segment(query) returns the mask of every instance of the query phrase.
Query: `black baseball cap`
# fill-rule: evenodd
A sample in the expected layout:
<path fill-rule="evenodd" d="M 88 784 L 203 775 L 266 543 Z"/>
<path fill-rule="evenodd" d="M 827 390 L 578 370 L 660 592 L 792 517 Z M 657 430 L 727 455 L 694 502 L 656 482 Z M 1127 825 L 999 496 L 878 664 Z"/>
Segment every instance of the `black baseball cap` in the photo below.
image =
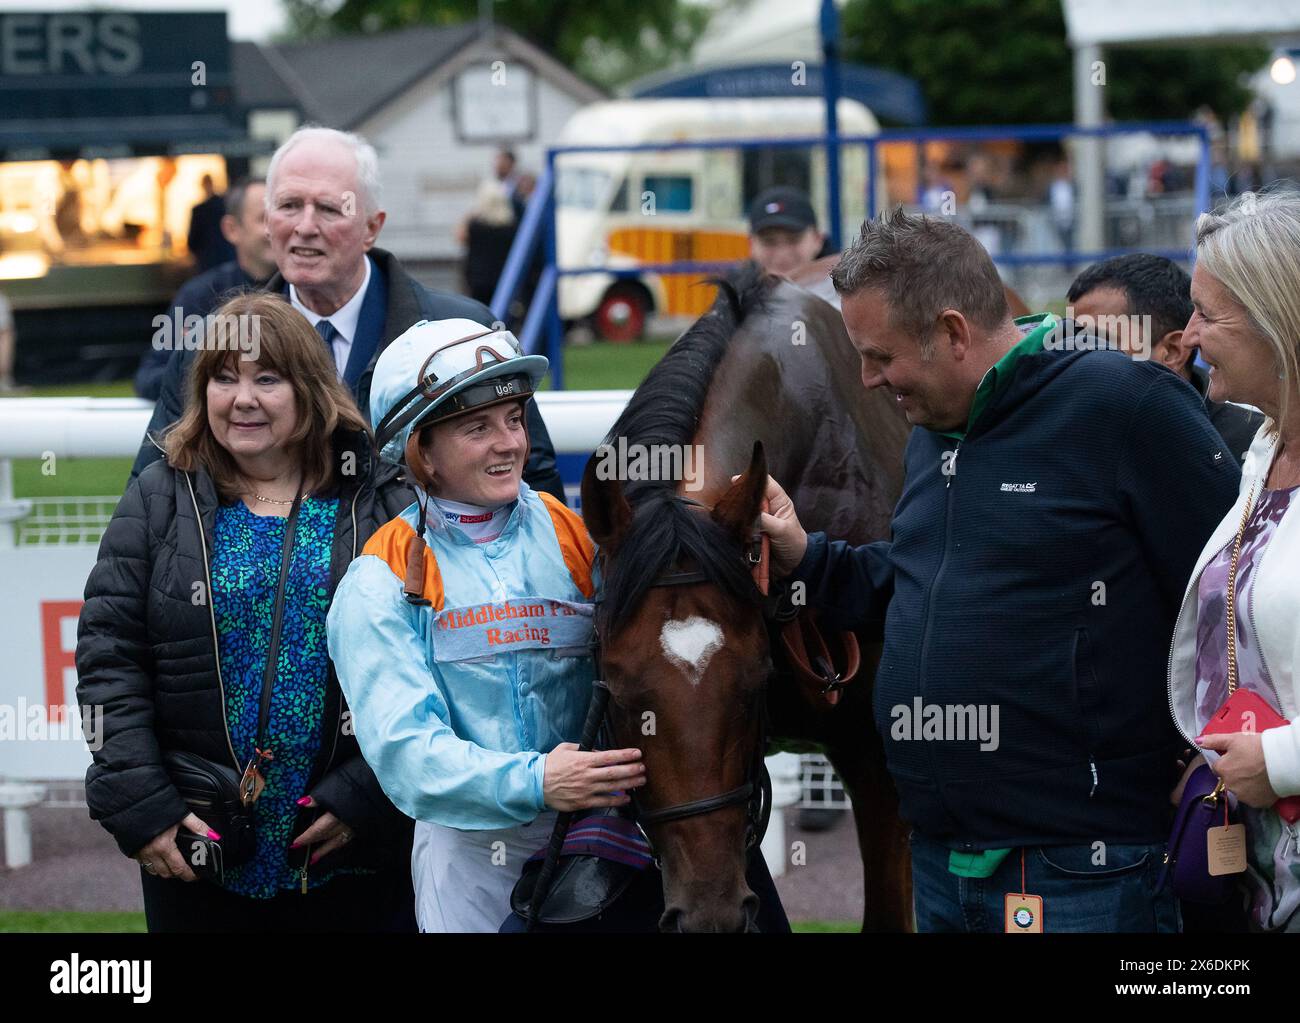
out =
<path fill-rule="evenodd" d="M 767 190 L 758 195 L 750 207 L 749 216 L 751 234 L 765 229 L 775 227 L 801 231 L 818 225 L 809 198 L 799 190 L 785 187 L 775 187 Z"/>

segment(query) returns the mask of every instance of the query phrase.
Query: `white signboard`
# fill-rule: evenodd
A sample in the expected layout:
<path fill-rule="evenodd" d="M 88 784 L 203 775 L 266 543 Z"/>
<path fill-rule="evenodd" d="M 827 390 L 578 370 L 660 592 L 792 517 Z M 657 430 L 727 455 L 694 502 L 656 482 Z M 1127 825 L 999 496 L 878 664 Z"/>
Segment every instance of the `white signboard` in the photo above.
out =
<path fill-rule="evenodd" d="M 77 705 L 75 655 L 77 624 L 86 580 L 98 553 L 95 545 L 0 549 L 0 650 L 4 651 L 0 669 L 0 779 L 82 780 L 91 760 Z M 97 728 L 102 728 L 102 712 L 93 709 L 89 717 L 92 742 Z"/>
<path fill-rule="evenodd" d="M 485 65 L 477 65 L 464 69 L 454 81 L 457 132 L 463 142 L 486 142 L 530 139 L 533 135 L 534 81 L 532 70 L 516 62 L 498 61 Z"/>

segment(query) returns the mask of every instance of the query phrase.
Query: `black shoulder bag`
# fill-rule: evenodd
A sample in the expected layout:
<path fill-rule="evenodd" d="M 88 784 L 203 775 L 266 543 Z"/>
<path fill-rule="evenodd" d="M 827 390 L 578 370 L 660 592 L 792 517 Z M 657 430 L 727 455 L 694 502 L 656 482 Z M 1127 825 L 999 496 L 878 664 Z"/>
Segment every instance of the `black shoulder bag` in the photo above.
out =
<path fill-rule="evenodd" d="M 188 751 L 174 750 L 164 752 L 162 762 L 187 807 L 221 836 L 219 870 L 202 872 L 220 883 L 225 867 L 237 866 L 251 859 L 255 852 L 254 805 L 265 784 L 261 766 L 274 758 L 266 744 L 266 733 L 278 659 L 288 575 L 293 550 L 296 522 L 303 497 L 299 491 L 287 519 L 276 597 L 259 709 L 257 736 L 254 753 L 241 775 L 232 767 Z M 191 856 L 182 832 L 178 832 L 178 845 L 189 863 Z"/>

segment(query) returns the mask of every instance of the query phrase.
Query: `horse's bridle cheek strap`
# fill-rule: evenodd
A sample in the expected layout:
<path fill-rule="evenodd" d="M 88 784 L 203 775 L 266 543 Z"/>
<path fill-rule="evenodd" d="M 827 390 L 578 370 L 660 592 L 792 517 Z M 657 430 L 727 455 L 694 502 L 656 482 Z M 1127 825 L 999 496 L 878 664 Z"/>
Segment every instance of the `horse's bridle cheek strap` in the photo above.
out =
<path fill-rule="evenodd" d="M 756 516 L 747 551 L 747 558 L 751 566 L 754 583 L 762 596 L 767 597 L 769 593 L 770 573 L 770 537 L 762 530 L 761 513 L 769 511 L 769 504 L 766 498 L 762 502 L 760 514 Z"/>

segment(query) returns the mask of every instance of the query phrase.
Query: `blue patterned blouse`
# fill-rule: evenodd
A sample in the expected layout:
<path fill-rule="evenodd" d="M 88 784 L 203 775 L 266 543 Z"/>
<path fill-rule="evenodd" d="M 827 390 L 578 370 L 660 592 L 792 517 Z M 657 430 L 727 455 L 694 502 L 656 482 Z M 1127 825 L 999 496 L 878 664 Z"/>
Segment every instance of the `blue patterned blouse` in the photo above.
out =
<path fill-rule="evenodd" d="M 275 758 L 264 770 L 266 785 L 255 806 L 256 854 L 248 863 L 227 869 L 224 887 L 245 896 L 268 898 L 301 885 L 301 875 L 287 862 L 292 829 L 320 745 L 329 665 L 326 637 L 330 562 L 338 499 L 304 498 L 299 513 L 287 583 L 276 679 L 268 719 L 267 740 Z M 230 737 L 241 769 L 253 754 L 287 519 L 279 516 L 256 516 L 240 501 L 220 507 L 216 515 L 212 565 L 213 602 Z M 309 888 L 326 883 L 330 876 L 308 872 Z"/>

